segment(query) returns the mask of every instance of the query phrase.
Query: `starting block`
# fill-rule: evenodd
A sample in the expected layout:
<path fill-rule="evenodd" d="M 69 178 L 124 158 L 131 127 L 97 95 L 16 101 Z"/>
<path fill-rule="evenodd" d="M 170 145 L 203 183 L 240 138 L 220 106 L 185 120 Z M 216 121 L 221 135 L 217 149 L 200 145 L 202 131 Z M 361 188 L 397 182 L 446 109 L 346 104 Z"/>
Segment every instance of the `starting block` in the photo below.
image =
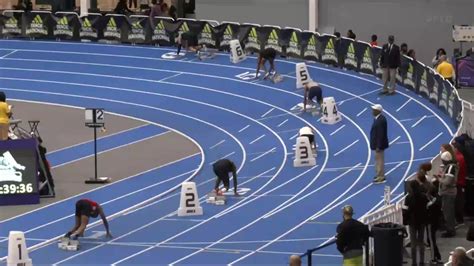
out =
<path fill-rule="evenodd" d="M 336 123 L 341 121 L 341 115 L 338 111 L 338 109 L 334 98 L 332 97 L 327 97 L 323 99 L 322 110 L 322 116 L 321 123 L 326 124 L 336 124 Z"/>
<path fill-rule="evenodd" d="M 214 191 L 211 191 L 207 196 L 206 203 L 218 205 L 225 205 L 226 203 L 226 198 L 224 195 L 220 195 Z"/>
<path fill-rule="evenodd" d="M 66 237 L 62 237 L 59 241 L 58 246 L 59 249 L 70 251 L 75 251 L 79 250 L 80 245 L 78 240 L 71 240 L 71 239 Z"/>

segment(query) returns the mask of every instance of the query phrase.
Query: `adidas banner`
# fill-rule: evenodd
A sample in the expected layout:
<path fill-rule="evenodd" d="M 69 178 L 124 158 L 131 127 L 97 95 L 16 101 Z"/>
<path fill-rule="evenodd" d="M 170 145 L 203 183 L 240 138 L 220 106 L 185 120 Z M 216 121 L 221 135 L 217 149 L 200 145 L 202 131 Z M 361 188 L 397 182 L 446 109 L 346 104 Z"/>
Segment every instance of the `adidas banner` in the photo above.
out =
<path fill-rule="evenodd" d="M 206 22 L 202 25 L 202 29 L 198 35 L 198 44 L 203 45 L 207 47 L 217 49 L 218 47 L 218 34 L 220 34 L 221 33 L 217 31 L 207 22 Z"/>
<path fill-rule="evenodd" d="M 80 23 L 78 15 L 74 13 L 58 13 L 53 17 L 54 24 L 53 29 L 53 34 L 55 38 L 69 40 L 79 40 L 79 33 Z"/>
<path fill-rule="evenodd" d="M 321 47 L 318 35 L 311 32 L 304 32 L 300 34 L 301 38 L 300 37 L 301 42 L 302 56 L 305 60 L 314 61 L 320 61 L 321 59 L 320 54 L 321 56 Z"/>
<path fill-rule="evenodd" d="M 100 25 L 102 30 L 102 34 L 101 38 L 108 40 L 118 41 L 122 41 L 126 40 L 126 34 L 128 33 L 130 26 L 128 19 L 125 15 L 115 14 L 110 14 L 102 18 Z"/>
<path fill-rule="evenodd" d="M 215 35 L 219 43 L 219 49 L 222 50 L 229 50 L 230 48 L 230 41 L 238 38 L 240 27 L 238 24 L 228 23 L 224 23 L 214 27 L 215 33 Z"/>
<path fill-rule="evenodd" d="M 420 63 L 416 62 L 415 64 L 415 68 L 417 72 L 418 78 L 417 76 L 418 81 L 417 84 L 417 90 L 418 94 L 419 94 L 428 99 L 429 99 L 429 97 L 433 87 L 434 81 L 433 75 L 432 75 L 430 70 Z"/>
<path fill-rule="evenodd" d="M 354 43 L 356 54 L 357 59 L 359 63 L 358 67 L 358 71 L 364 73 L 373 75 L 375 72 L 373 58 L 372 48 L 369 44 L 361 42 L 354 42 Z"/>
<path fill-rule="evenodd" d="M 413 91 L 414 89 L 415 91 L 416 75 L 417 74 L 414 68 L 414 64 L 413 59 L 406 57 L 405 56 L 406 60 L 405 63 L 406 69 L 404 69 L 402 77 L 403 77 L 402 85 L 407 88 Z"/>
<path fill-rule="evenodd" d="M 281 44 L 280 46 L 280 37 L 281 33 L 279 28 L 271 27 L 261 27 L 260 30 L 261 36 L 263 39 L 263 49 L 271 49 L 275 50 L 278 54 L 282 54 L 283 52 L 283 48 Z"/>
<path fill-rule="evenodd" d="M 171 46 L 174 42 L 175 41 L 171 39 L 172 33 L 168 30 L 173 27 L 174 27 L 174 21 L 171 19 L 167 19 L 156 17 L 152 19 L 151 24 L 151 43 L 155 44 L 162 46 Z"/>
<path fill-rule="evenodd" d="M 380 61 L 382 50 L 379 48 L 373 47 L 371 48 L 372 54 L 372 60 L 375 71 L 375 75 L 379 78 L 382 78 L 383 71 L 381 67 L 380 66 Z"/>
<path fill-rule="evenodd" d="M 240 34 L 241 38 L 240 42 L 244 44 L 244 48 L 246 52 L 250 52 L 252 53 L 257 52 L 257 53 L 261 51 L 262 47 L 262 43 L 260 31 L 258 26 L 253 25 L 248 25 L 246 24 L 241 26 Z"/>
<path fill-rule="evenodd" d="M 134 15 L 129 17 L 129 19 L 128 23 L 130 27 L 127 33 L 128 42 L 134 43 L 138 43 L 142 44 L 147 42 L 148 40 L 147 36 L 149 31 L 149 29 L 150 21 L 148 16 L 138 15 Z"/>
<path fill-rule="evenodd" d="M 440 95 L 444 86 L 443 85 L 443 81 L 442 77 L 433 73 L 432 77 L 433 79 L 433 84 L 430 92 L 429 99 L 432 103 L 438 106 L 439 104 Z"/>
<path fill-rule="evenodd" d="M 283 47 L 284 51 L 284 53 L 287 57 L 300 58 L 302 57 L 302 51 L 301 32 L 297 30 L 291 29 L 284 29 L 280 31 L 280 43 Z"/>
<path fill-rule="evenodd" d="M 187 32 L 192 32 L 197 35 L 200 34 L 203 26 L 204 22 L 193 20 L 180 20 L 171 27 L 175 29 L 171 31 L 174 35 L 174 37 L 177 37 L 180 33 Z"/>
<path fill-rule="evenodd" d="M 346 68 L 350 70 L 357 70 L 358 68 L 358 59 L 356 55 L 355 42 L 350 39 L 345 38 L 341 38 L 339 48 L 337 45 L 337 40 L 336 42 L 335 51 L 337 55 L 339 64 L 340 66 L 342 60 L 342 65 Z"/>
<path fill-rule="evenodd" d="M 25 14 L 25 36 L 32 38 L 43 38 L 52 37 L 52 24 L 53 20 L 51 12 L 43 11 L 32 11 Z"/>
<path fill-rule="evenodd" d="M 448 106 L 449 98 L 452 92 L 450 87 L 448 83 L 442 79 L 440 78 L 435 80 L 438 82 L 439 98 L 438 105 L 439 109 L 441 109 L 446 113 L 448 113 Z"/>
<path fill-rule="evenodd" d="M 101 25 L 101 21 L 102 15 L 89 13 L 88 16 L 82 17 L 80 19 L 79 36 L 81 39 L 93 41 L 97 41 L 99 38 L 99 34 L 101 30 L 102 26 Z"/>
<path fill-rule="evenodd" d="M 449 97 L 448 98 L 448 114 L 455 122 L 457 126 L 459 126 L 462 120 L 462 109 L 463 103 L 461 99 L 459 97 L 456 90 L 445 81 L 445 83 L 448 93 Z"/>
<path fill-rule="evenodd" d="M 318 38 L 320 44 L 321 50 L 321 61 L 326 64 L 331 65 L 338 65 L 338 54 L 336 53 L 335 44 L 335 40 L 337 39 L 332 36 L 328 35 L 323 35 Z M 344 57 L 342 53 L 338 53 L 342 58 Z M 340 43 L 338 41 L 338 47 Z"/>
<path fill-rule="evenodd" d="M 16 12 L 18 11 L 4 11 L 2 15 L 0 15 L 0 36 L 3 37 L 13 37 L 20 36 L 22 33 L 23 21 L 22 17 L 24 12 L 22 11 Z"/>

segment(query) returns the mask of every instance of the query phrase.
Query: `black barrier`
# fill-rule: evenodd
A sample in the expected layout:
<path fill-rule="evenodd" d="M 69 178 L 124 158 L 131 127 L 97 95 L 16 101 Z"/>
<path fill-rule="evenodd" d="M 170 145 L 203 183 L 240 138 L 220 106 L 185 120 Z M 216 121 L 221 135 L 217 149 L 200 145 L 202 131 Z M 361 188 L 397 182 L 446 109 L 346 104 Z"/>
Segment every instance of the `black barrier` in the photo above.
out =
<path fill-rule="evenodd" d="M 82 40 L 96 41 L 99 39 L 99 35 L 101 30 L 101 22 L 102 18 L 103 18 L 101 14 L 89 13 L 88 15 L 81 18 L 80 19 L 79 38 Z"/>
<path fill-rule="evenodd" d="M 1 15 L 0 16 L 0 36 L 8 38 L 9 37 L 17 37 L 22 35 L 24 33 L 22 32 L 23 26 L 23 18 L 24 12 L 22 11 L 6 11 Z"/>
<path fill-rule="evenodd" d="M 355 41 L 347 38 L 337 38 L 332 35 L 320 35 L 315 32 L 302 31 L 298 29 L 288 28 L 281 29 L 276 26 L 262 26 L 255 24 L 242 24 L 227 22 L 215 26 L 212 21 L 202 21 L 191 19 L 180 19 L 176 21 L 170 18 L 159 17 L 135 16 L 90 14 L 86 17 L 78 18 L 77 14 L 60 12 L 55 14 L 45 11 L 37 11 L 27 12 L 6 10 L 0 17 L 0 36 L 4 38 L 23 37 L 46 39 L 53 38 L 71 40 L 82 40 L 97 41 L 102 39 L 123 42 L 169 46 L 175 45 L 175 39 L 181 33 L 190 31 L 198 36 L 198 42 L 208 47 L 223 50 L 228 50 L 230 40 L 238 39 L 246 52 L 257 53 L 266 48 L 273 48 L 282 56 L 314 61 L 380 77 L 382 77 L 382 70 L 380 66 L 381 47 L 371 47 L 368 43 Z M 457 123 L 461 122 L 462 103 L 452 85 L 434 72 L 434 70 L 406 56 L 402 56 L 401 65 L 397 74 L 397 82 L 407 88 L 423 96 L 449 115 Z"/>
<path fill-rule="evenodd" d="M 65 40 L 79 40 L 79 28 L 80 22 L 77 13 L 71 12 L 58 12 L 52 17 L 53 21 L 53 34 L 55 38 Z"/>
<path fill-rule="evenodd" d="M 25 29 L 25 36 L 32 38 L 52 38 L 53 26 L 52 28 L 53 22 L 53 17 L 51 12 L 47 11 L 32 11 L 30 12 L 24 13 Z"/>

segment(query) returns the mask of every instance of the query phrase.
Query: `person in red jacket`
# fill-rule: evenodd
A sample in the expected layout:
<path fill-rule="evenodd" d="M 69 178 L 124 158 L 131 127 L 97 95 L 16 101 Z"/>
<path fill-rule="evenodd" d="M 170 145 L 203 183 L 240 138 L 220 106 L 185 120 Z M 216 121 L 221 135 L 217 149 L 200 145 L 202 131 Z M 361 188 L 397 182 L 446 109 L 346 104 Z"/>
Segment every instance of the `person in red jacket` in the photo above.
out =
<path fill-rule="evenodd" d="M 465 194 L 466 180 L 467 170 L 464 155 L 461 153 L 459 145 L 457 142 L 452 142 L 455 149 L 455 157 L 458 164 L 459 169 L 457 181 L 456 208 L 456 220 L 458 224 L 464 223 L 464 216 Z"/>

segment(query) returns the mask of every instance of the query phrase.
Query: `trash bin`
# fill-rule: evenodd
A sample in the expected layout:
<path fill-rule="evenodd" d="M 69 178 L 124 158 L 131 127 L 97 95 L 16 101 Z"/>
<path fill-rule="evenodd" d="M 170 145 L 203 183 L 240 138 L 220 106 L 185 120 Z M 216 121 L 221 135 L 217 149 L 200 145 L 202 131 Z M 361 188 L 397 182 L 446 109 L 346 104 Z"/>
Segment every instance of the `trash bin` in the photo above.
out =
<path fill-rule="evenodd" d="M 403 265 L 403 241 L 407 234 L 404 226 L 402 225 L 391 223 L 382 223 L 372 226 L 371 234 L 374 239 L 374 266 L 399 266 Z"/>

